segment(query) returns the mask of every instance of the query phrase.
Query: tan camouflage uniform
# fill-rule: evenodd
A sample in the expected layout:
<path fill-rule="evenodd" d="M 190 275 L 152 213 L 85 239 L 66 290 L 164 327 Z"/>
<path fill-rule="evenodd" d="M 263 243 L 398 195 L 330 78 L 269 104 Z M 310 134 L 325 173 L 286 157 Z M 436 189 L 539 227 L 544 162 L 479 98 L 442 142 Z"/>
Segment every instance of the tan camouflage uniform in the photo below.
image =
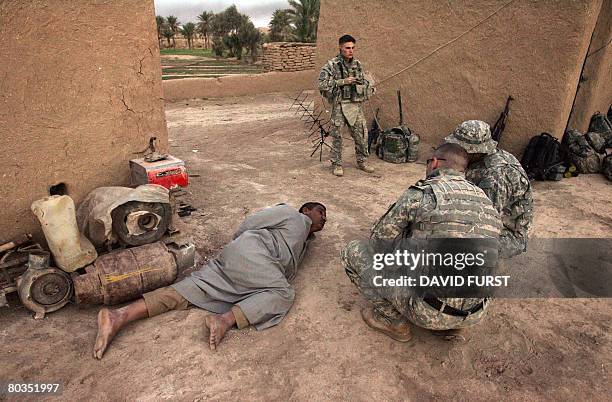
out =
<path fill-rule="evenodd" d="M 321 93 L 328 101 L 331 107 L 331 120 L 332 124 L 330 132 L 332 139 L 331 161 L 334 166 L 342 166 L 342 139 L 341 134 L 343 127 L 347 125 L 354 140 L 356 157 L 358 164 L 364 163 L 368 156 L 366 134 L 367 136 L 367 123 L 362 108 L 362 102 L 370 97 L 371 89 L 370 84 L 366 78 L 361 64 L 358 60 L 353 59 L 348 63 L 339 55 L 327 62 L 321 70 L 318 82 L 318 87 Z M 358 82 L 352 92 L 351 99 L 344 99 L 342 95 L 346 80 L 350 76 L 355 76 Z"/>
<path fill-rule="evenodd" d="M 475 119 L 461 123 L 445 140 L 462 146 L 469 154 L 478 153 L 486 154 L 479 162 L 471 163 L 466 172 L 466 178 L 484 190 L 502 216 L 503 227 L 500 238 L 500 257 L 508 258 L 526 251 L 528 239 L 528 232 L 533 219 L 533 205 L 532 194 L 528 177 L 520 163 L 512 154 L 497 148 L 497 142 L 491 139 L 490 129 L 487 123 Z"/>
<path fill-rule="evenodd" d="M 409 188 L 373 227 L 369 241 L 352 241 L 340 253 L 347 274 L 351 280 L 360 290 L 366 299 L 372 303 L 378 316 L 392 323 L 397 323 L 406 319 L 421 327 L 437 330 L 462 328 L 473 325 L 481 320 L 486 314 L 487 304 L 480 310 L 464 318 L 443 313 L 435 309 L 420 298 L 407 297 L 404 288 L 399 287 L 383 291 L 378 288 L 364 285 L 364 278 L 371 278 L 373 250 L 379 249 L 381 242 L 392 242 L 401 238 L 414 237 L 421 238 L 448 237 L 498 238 L 501 225 L 499 215 L 482 190 L 467 181 L 461 172 L 450 169 L 440 169 L 435 171 L 426 179 Z M 484 299 L 476 298 L 465 299 L 457 298 L 439 299 L 450 306 L 464 311 L 481 303 Z"/>

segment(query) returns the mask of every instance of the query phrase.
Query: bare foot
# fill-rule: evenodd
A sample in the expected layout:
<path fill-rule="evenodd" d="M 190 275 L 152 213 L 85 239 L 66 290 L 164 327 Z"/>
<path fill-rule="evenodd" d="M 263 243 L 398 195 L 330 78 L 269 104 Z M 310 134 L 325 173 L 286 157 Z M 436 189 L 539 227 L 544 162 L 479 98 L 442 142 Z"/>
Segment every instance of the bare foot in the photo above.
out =
<path fill-rule="evenodd" d="M 219 344 L 223 338 L 228 329 L 235 323 L 227 319 L 222 315 L 213 314 L 205 317 L 205 323 L 208 328 L 210 332 L 209 343 L 210 348 L 214 351 Z"/>
<path fill-rule="evenodd" d="M 102 308 L 98 314 L 98 330 L 93 353 L 95 359 L 101 359 L 106 349 L 119 329 L 120 328 L 119 321 L 119 314 L 106 308 Z"/>

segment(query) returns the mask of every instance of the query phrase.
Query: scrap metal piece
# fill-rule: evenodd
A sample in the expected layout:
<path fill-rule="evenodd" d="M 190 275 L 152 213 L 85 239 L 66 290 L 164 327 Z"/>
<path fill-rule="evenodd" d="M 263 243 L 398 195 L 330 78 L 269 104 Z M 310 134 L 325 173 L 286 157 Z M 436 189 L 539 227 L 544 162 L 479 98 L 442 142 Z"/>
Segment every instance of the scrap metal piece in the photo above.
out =
<path fill-rule="evenodd" d="M 31 241 L 32 239 L 32 234 L 23 234 L 19 239 L 0 245 L 0 253 L 7 251 L 20 246 Z"/>
<path fill-rule="evenodd" d="M 51 312 L 58 310 L 67 304 L 72 294 L 72 283 L 67 273 L 57 268 L 38 268 L 28 269 L 17 281 L 17 285 L 19 296 L 24 306 L 35 313 L 34 319 L 40 319 L 44 318 L 45 314 Z"/>
<path fill-rule="evenodd" d="M 117 304 L 140 297 L 142 294 L 173 283 L 177 276 L 177 263 L 165 244 L 158 242 L 137 247 L 115 251 L 101 256 L 92 264 L 86 268 L 86 273 L 81 275 L 73 276 L 76 302 L 82 304 L 98 304 L 103 303 L 107 305 Z"/>
<path fill-rule="evenodd" d="M 312 101 L 305 103 L 309 95 L 301 91 L 293 100 L 290 110 L 296 107 L 296 114 L 302 112 L 300 119 L 310 125 L 309 132 L 312 131 L 308 137 L 309 137 L 317 133 L 319 134 L 318 140 L 314 143 L 311 158 L 319 150 L 319 158 L 321 162 L 324 145 L 331 149 L 331 146 L 325 142 L 326 138 L 330 135 L 328 129 L 330 120 L 324 121 L 320 118 L 323 111 L 319 111 Z"/>
<path fill-rule="evenodd" d="M 9 306 L 5 295 L 18 291 L 17 280 L 28 268 L 28 260 L 30 260 L 32 265 L 36 265 L 28 255 L 35 253 L 45 253 L 39 265 L 42 268 L 48 268 L 48 259 L 49 253 L 43 251 L 41 246 L 36 243 L 31 243 L 31 235 L 26 235 L 27 241 L 16 240 L 12 242 L 15 246 L 5 252 L 0 259 L 0 307 Z"/>

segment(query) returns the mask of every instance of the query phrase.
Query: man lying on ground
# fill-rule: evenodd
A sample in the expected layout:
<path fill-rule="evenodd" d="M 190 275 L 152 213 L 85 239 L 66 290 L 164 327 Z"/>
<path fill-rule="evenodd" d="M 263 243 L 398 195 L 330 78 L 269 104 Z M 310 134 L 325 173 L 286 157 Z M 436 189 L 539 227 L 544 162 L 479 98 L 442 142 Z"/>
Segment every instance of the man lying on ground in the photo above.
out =
<path fill-rule="evenodd" d="M 323 229 L 326 221 L 326 207 L 319 202 L 308 202 L 298 210 L 284 204 L 269 207 L 246 218 L 233 237 L 233 241 L 224 247 L 220 255 L 186 278 L 170 286 L 144 294 L 142 298 L 124 307 L 112 310 L 104 308 L 98 313 L 98 331 L 94 348 L 94 358 L 101 359 L 107 347 L 119 330 L 132 321 L 143 318 L 152 317 L 171 310 L 183 310 L 192 305 L 216 313 L 205 317 L 205 323 L 210 331 L 209 344 L 213 351 L 221 341 L 227 330 L 235 325 L 240 329 L 253 325 L 258 331 L 278 324 L 291 308 L 294 298 L 294 289 L 287 283 L 295 277 L 297 269 L 305 254 L 308 244 L 314 237 L 314 233 Z"/>

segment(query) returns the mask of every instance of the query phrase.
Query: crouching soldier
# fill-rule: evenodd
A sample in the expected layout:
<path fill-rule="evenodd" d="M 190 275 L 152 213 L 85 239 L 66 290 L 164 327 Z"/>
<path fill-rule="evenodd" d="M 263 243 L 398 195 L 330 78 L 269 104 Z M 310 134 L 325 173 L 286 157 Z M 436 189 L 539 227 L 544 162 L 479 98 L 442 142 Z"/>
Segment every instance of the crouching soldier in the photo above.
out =
<path fill-rule="evenodd" d="M 398 341 L 406 342 L 411 339 L 409 323 L 432 330 L 445 330 L 462 328 L 476 324 L 484 318 L 487 308 L 487 300 L 483 298 L 455 298 L 415 297 L 411 289 L 400 287 L 392 296 L 366 282 L 372 278 L 372 249 L 385 242 L 394 243 L 403 238 L 429 239 L 436 238 L 474 238 L 493 239 L 496 249 L 502 223 L 498 213 L 482 190 L 465 179 L 464 173 L 468 164 L 468 153 L 457 144 L 444 144 L 435 150 L 433 157 L 427 161 L 426 179 L 409 188 L 373 227 L 369 242 L 352 241 L 342 251 L 342 259 L 347 275 L 372 305 L 362 310 L 362 317 L 366 324 Z"/>

